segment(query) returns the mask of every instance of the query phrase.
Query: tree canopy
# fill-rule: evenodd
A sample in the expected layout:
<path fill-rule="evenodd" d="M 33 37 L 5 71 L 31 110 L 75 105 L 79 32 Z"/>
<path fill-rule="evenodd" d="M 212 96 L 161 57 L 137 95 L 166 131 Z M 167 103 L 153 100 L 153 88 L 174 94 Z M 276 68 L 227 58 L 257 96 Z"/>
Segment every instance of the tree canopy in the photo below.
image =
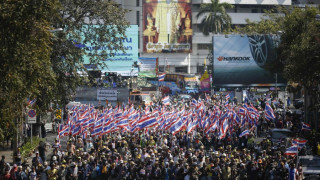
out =
<path fill-rule="evenodd" d="M 234 6 L 228 3 L 222 3 L 221 4 L 219 0 L 211 0 L 211 3 L 209 3 L 201 4 L 199 13 L 197 14 L 197 18 L 198 18 L 204 15 L 206 17 L 204 17 L 199 25 L 200 30 L 202 31 L 204 35 L 209 35 L 210 32 L 215 33 L 221 33 L 225 31 L 227 32 L 230 30 L 231 24 L 231 17 L 227 14 L 226 10 L 227 8 L 231 8 Z"/>
<path fill-rule="evenodd" d="M 278 54 L 276 63 L 273 68 L 282 73 L 289 82 L 294 82 L 300 84 L 309 90 L 310 94 L 313 98 L 313 107 L 319 106 L 320 102 L 320 50 L 319 52 L 320 46 L 320 9 L 315 7 L 295 8 L 283 8 L 279 7 L 271 11 L 266 12 L 264 16 L 259 22 L 251 22 L 247 20 L 248 24 L 246 27 L 240 28 L 236 28 L 235 31 L 239 33 L 250 34 L 276 34 L 282 38 L 277 49 Z"/>
<path fill-rule="evenodd" d="M 26 104 L 26 99 L 28 98 L 37 100 L 35 108 L 40 112 L 44 112 L 48 110 L 51 102 L 56 102 L 61 105 L 65 105 L 71 98 L 74 91 L 80 84 L 82 79 L 79 72 L 87 71 L 84 66 L 83 56 L 89 54 L 85 47 L 78 45 L 90 42 L 93 46 L 98 47 L 105 46 L 113 50 L 97 54 L 98 48 L 90 51 L 90 64 L 104 64 L 104 60 L 116 51 L 123 50 L 121 39 L 125 37 L 125 31 L 128 26 L 128 22 L 124 18 L 126 11 L 112 1 L 72 0 L 12 0 L 0 2 L 0 39 L 0 108 L 1 128 L 12 123 L 13 118 L 21 117 L 24 111 Z M 49 31 L 60 27 L 64 31 Z"/>

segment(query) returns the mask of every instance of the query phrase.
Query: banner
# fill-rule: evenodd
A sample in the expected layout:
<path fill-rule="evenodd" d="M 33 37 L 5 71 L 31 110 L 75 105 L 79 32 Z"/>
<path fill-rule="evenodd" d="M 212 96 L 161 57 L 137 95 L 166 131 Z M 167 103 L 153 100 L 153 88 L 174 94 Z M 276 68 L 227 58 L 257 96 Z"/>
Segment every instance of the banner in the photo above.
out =
<path fill-rule="evenodd" d="M 205 72 L 200 79 L 200 89 L 201 87 L 200 91 L 205 92 L 209 92 L 210 90 L 210 79 L 209 75 L 207 71 L 205 71 Z"/>
<path fill-rule="evenodd" d="M 131 74 L 135 74 L 137 72 L 132 72 L 131 68 L 135 60 L 136 62 L 138 58 L 138 26 L 136 25 L 132 25 L 127 28 L 125 33 L 127 37 L 122 40 L 124 49 L 125 49 L 125 53 L 121 51 L 114 52 L 110 54 L 112 47 L 108 47 L 104 46 L 98 47 L 91 43 L 82 44 L 78 45 L 79 47 L 87 49 L 86 50 L 87 54 L 84 58 L 84 63 L 85 67 L 91 70 L 95 70 L 99 69 L 103 72 L 117 72 L 117 74 L 121 74 L 123 76 L 129 76 L 131 72 Z M 90 63 L 89 59 L 92 51 L 98 49 L 98 54 L 104 52 L 109 53 L 110 57 L 106 59 L 105 59 L 104 63 L 105 62 L 107 66 L 103 68 L 101 67 L 97 67 L 96 65 L 88 64 Z M 97 26 L 99 25 L 95 25 L 93 26 Z M 136 69 L 133 70 L 136 71 Z"/>
<path fill-rule="evenodd" d="M 191 52 L 192 47 L 192 24 L 191 5 L 190 0 L 143 0 L 143 48 L 144 52 L 152 53 L 159 52 Z"/>
<path fill-rule="evenodd" d="M 97 92 L 97 100 L 104 100 L 113 101 L 117 101 L 117 97 L 118 91 L 115 89 L 98 89 Z"/>
<path fill-rule="evenodd" d="M 140 68 L 138 77 L 146 77 L 155 78 L 157 76 L 158 70 L 158 58 L 153 58 L 139 57 L 138 62 L 139 68 Z"/>
<path fill-rule="evenodd" d="M 275 48 L 281 39 L 277 36 L 265 35 L 258 35 L 248 36 L 232 35 L 224 36 L 218 35 L 213 37 L 213 51 L 214 65 L 213 67 L 214 77 L 213 81 L 215 86 L 264 86 L 274 86 L 277 80 L 278 86 L 285 86 L 286 82 L 282 76 L 278 73 L 277 76 L 274 72 L 270 72 L 274 69 L 274 64 L 277 56 Z"/>

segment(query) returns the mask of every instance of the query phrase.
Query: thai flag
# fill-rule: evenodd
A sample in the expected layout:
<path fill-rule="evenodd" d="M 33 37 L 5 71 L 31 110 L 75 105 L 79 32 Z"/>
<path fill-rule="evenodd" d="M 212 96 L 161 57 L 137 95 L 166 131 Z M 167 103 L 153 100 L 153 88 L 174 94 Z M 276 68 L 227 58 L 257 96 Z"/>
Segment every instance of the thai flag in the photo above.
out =
<path fill-rule="evenodd" d="M 246 112 L 245 108 L 241 107 L 239 107 L 238 112 L 238 114 L 243 115 L 247 114 L 246 113 Z"/>
<path fill-rule="evenodd" d="M 197 107 L 198 102 L 193 98 L 192 98 L 191 102 L 191 106 L 193 106 Z"/>
<path fill-rule="evenodd" d="M 170 98 L 171 97 L 167 96 L 162 99 L 162 103 L 166 106 L 170 105 Z"/>
<path fill-rule="evenodd" d="M 85 139 L 87 138 L 87 131 L 84 131 L 82 135 L 82 138 Z"/>
<path fill-rule="evenodd" d="M 185 123 L 180 119 L 178 121 L 171 126 L 170 131 L 173 135 L 174 135 L 180 131 L 184 126 Z"/>
<path fill-rule="evenodd" d="M 232 112 L 233 122 L 237 122 L 235 123 L 240 124 L 241 122 L 241 120 L 237 114 L 237 112 L 236 114 L 233 110 Z"/>
<path fill-rule="evenodd" d="M 64 136 L 68 135 L 69 131 L 69 127 L 70 126 L 66 125 L 59 131 L 59 138 Z"/>
<path fill-rule="evenodd" d="M 284 154 L 285 155 L 297 155 L 298 153 L 298 146 L 292 146 L 288 148 L 287 148 Z"/>
<path fill-rule="evenodd" d="M 99 127 L 103 125 L 105 120 L 104 115 L 103 114 L 99 114 L 97 119 L 94 123 L 94 127 Z"/>
<path fill-rule="evenodd" d="M 129 123 L 128 119 L 123 119 L 119 121 L 117 125 L 118 127 L 123 128 L 128 128 L 126 127 L 130 124 Z"/>
<path fill-rule="evenodd" d="M 158 125 L 158 123 L 155 117 L 151 116 L 152 117 L 146 117 L 138 121 L 138 125 L 140 129 L 149 128 L 153 127 L 157 125 Z"/>
<path fill-rule="evenodd" d="M 250 134 L 250 131 L 248 130 L 246 130 L 242 132 L 239 136 L 240 137 L 246 136 Z"/>
<path fill-rule="evenodd" d="M 158 80 L 160 81 L 164 81 L 165 79 L 165 73 L 160 74 L 158 76 Z"/>
<path fill-rule="evenodd" d="M 305 123 L 302 123 L 302 129 L 301 130 L 311 131 L 312 129 L 310 125 Z"/>
<path fill-rule="evenodd" d="M 267 103 L 265 106 L 265 115 L 266 119 L 270 120 L 271 118 L 272 120 L 276 118 L 274 114 L 273 110 L 269 104 Z"/>
<path fill-rule="evenodd" d="M 33 106 L 35 104 L 36 100 L 37 99 L 30 100 L 29 98 L 27 103 L 28 105 L 29 106 Z"/>
<path fill-rule="evenodd" d="M 80 134 L 81 130 L 81 126 L 78 126 L 72 129 L 72 136 L 76 136 Z"/>
<path fill-rule="evenodd" d="M 298 146 L 298 149 L 300 149 L 304 147 L 307 142 L 307 140 L 305 140 L 293 139 L 292 144 L 294 146 Z"/>
<path fill-rule="evenodd" d="M 230 95 L 228 93 L 225 97 L 225 98 L 227 102 L 230 98 Z"/>
<path fill-rule="evenodd" d="M 220 134 L 219 138 L 221 139 L 225 138 L 226 135 L 229 128 L 228 120 L 226 117 L 223 121 L 220 131 Z"/>
<path fill-rule="evenodd" d="M 82 128 L 87 128 L 92 126 L 93 124 L 94 126 L 94 120 L 92 117 L 89 121 L 85 121 L 87 122 L 82 124 Z"/>
<path fill-rule="evenodd" d="M 197 127 L 197 123 L 195 122 L 190 122 L 187 128 L 187 134 L 189 134 Z"/>
<path fill-rule="evenodd" d="M 93 136 L 95 136 L 100 135 L 103 131 L 102 132 L 103 128 L 101 125 L 101 127 L 95 128 L 94 129 L 91 134 Z"/>

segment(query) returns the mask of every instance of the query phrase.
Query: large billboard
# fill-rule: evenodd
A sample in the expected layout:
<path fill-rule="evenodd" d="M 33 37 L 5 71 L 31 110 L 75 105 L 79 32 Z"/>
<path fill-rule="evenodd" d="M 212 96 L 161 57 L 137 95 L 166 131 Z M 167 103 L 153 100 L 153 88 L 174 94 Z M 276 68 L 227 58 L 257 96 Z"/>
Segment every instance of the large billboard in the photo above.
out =
<path fill-rule="evenodd" d="M 136 25 L 130 25 L 126 30 L 126 38 L 122 40 L 125 51 L 125 53 L 121 51 L 115 52 L 111 58 L 111 56 L 107 59 L 105 59 L 106 67 L 97 67 L 94 65 L 89 65 L 89 60 L 91 52 L 93 49 L 97 49 L 95 46 L 90 43 L 87 43 L 83 46 L 85 47 L 87 52 L 87 56 L 84 57 L 84 64 L 86 64 L 88 69 L 98 69 L 102 71 L 103 72 L 117 72 L 117 74 L 121 74 L 123 76 L 129 76 L 133 74 L 137 74 L 136 69 L 133 70 L 135 72 L 132 72 L 132 67 L 133 63 L 138 60 L 138 26 Z M 107 52 L 110 47 L 105 47 L 103 46 L 98 49 L 102 51 L 104 50 Z M 99 51 L 97 52 L 99 55 Z"/>
<path fill-rule="evenodd" d="M 213 71 L 214 72 L 213 81 L 214 86 L 274 86 L 276 82 L 279 86 L 284 85 L 286 82 L 282 76 L 273 72 L 274 64 L 276 57 L 276 46 L 279 42 L 279 37 L 268 35 L 254 35 L 250 36 L 236 35 L 228 35 L 226 36 L 218 35 L 213 37 L 213 56 L 214 60 Z"/>
<path fill-rule="evenodd" d="M 158 58 L 139 57 L 138 63 L 140 70 L 139 68 L 139 72 L 138 76 L 140 77 L 144 77 L 155 78 L 157 76 L 158 72 Z"/>
<path fill-rule="evenodd" d="M 192 24 L 191 5 L 190 0 L 143 0 L 143 48 L 144 52 L 152 53 L 157 52 L 191 52 L 192 46 Z"/>

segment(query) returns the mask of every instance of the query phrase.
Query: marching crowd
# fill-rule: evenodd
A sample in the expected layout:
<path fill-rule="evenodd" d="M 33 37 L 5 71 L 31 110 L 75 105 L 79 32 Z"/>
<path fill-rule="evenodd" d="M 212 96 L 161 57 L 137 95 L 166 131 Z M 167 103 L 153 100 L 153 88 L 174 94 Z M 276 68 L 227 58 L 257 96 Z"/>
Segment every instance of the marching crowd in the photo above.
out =
<path fill-rule="evenodd" d="M 78 180 L 131 179 L 154 180 L 158 179 L 173 180 L 191 180 L 195 179 L 204 180 L 238 180 L 250 179 L 254 180 L 259 179 L 269 180 L 286 179 L 302 179 L 302 173 L 301 166 L 296 167 L 296 156 L 289 156 L 279 149 L 274 148 L 275 144 L 271 141 L 271 137 L 266 133 L 270 127 L 276 127 L 280 120 L 285 121 L 280 115 L 274 122 L 265 120 L 261 115 L 257 127 L 258 135 L 262 137 L 262 142 L 254 142 L 257 135 L 255 130 L 244 136 L 238 136 L 244 131 L 240 127 L 236 127 L 225 136 L 227 137 L 220 139 L 216 132 L 210 133 L 205 133 L 204 130 L 198 127 L 193 131 L 189 133 L 184 129 L 176 133 L 161 129 L 145 129 L 137 132 L 121 131 L 112 132 L 101 136 L 93 136 L 89 135 L 84 138 L 80 135 L 67 137 L 67 142 L 66 149 L 62 148 L 58 138 L 52 146 L 53 152 L 50 158 L 43 155 L 45 150 L 40 146 L 32 160 L 32 164 L 28 164 L 27 160 L 16 158 L 16 164 L 12 167 L 5 162 L 4 156 L 0 163 L 1 179 L 12 179 L 23 180 L 27 179 L 52 180 Z M 301 122 L 288 116 L 290 123 L 286 122 L 284 126 L 296 127 Z M 267 131 L 262 135 L 261 131 Z"/>

